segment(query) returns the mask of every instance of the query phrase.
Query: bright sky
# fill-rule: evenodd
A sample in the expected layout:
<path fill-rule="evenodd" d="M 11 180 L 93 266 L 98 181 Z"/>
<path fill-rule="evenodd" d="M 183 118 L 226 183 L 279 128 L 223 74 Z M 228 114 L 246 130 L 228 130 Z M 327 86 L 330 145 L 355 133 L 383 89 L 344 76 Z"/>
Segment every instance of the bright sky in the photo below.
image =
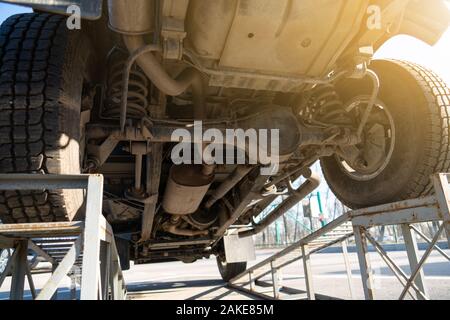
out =
<path fill-rule="evenodd" d="M 384 44 L 376 54 L 376 58 L 390 58 L 408 60 L 426 66 L 434 71 L 450 84 L 450 27 L 437 44 L 431 46 L 412 37 L 401 35 L 394 38 Z M 450 9 L 450 1 L 447 4 Z"/>
<path fill-rule="evenodd" d="M 26 12 L 30 12 L 32 11 L 28 8 L 23 7 L 19 6 L 12 5 L 6 4 L 0 4 L 0 23 L 4 21 L 5 19 L 14 14 Z"/>
<path fill-rule="evenodd" d="M 431 46 L 412 37 L 400 35 L 387 42 L 376 54 L 376 58 L 391 58 L 407 60 L 426 66 L 434 71 L 447 81 L 450 85 L 450 27 L 438 43 L 434 46 Z"/>

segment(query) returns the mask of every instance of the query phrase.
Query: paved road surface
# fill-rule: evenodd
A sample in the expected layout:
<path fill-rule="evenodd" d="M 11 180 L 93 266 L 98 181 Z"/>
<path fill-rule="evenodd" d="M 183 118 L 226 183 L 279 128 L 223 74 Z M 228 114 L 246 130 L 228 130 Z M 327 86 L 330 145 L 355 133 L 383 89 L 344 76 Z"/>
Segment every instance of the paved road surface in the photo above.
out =
<path fill-rule="evenodd" d="M 240 299 L 250 299 L 250 297 L 226 288 L 220 278 L 214 259 L 199 261 L 193 264 L 185 264 L 178 262 L 134 266 L 124 274 L 128 287 L 130 299 L 154 299 L 158 300 L 175 299 L 196 299 L 200 300 L 219 299 L 227 300 Z M 312 259 L 316 292 L 345 299 L 350 299 L 347 279 L 342 256 L 338 254 L 327 253 L 314 255 Z M 434 251 L 425 267 L 425 273 L 431 299 L 450 299 L 450 262 Z M 397 299 L 403 289 L 397 280 L 376 253 L 370 253 L 375 276 L 375 291 L 377 299 Z M 305 288 L 303 275 L 302 264 L 299 262 L 283 269 L 283 285 L 301 289 Z M 352 253 L 350 257 L 353 277 L 352 282 L 355 298 L 362 299 L 363 295 L 356 254 Z M 405 272 L 409 274 L 406 252 L 390 252 L 389 255 L 402 267 Z M 70 281 L 67 277 L 64 282 L 64 287 L 58 291 L 60 298 L 69 298 Z M 0 289 L 0 300 L 8 299 L 10 280 L 8 278 Z M 48 274 L 38 274 L 35 280 L 36 287 L 41 288 L 49 278 Z M 276 252 L 274 250 L 258 251 L 257 262 Z M 27 285 L 27 297 L 30 298 L 30 293 Z"/>
<path fill-rule="evenodd" d="M 248 297 L 224 288 L 216 267 L 215 259 L 201 261 L 191 265 L 187 265 L 175 262 L 170 263 L 136 266 L 132 270 L 125 273 L 131 299 L 232 299 L 239 298 L 244 299 Z M 350 299 L 347 279 L 342 254 L 317 254 L 312 257 L 312 263 L 316 292 L 345 299 Z M 430 295 L 432 299 L 450 299 L 450 262 L 437 253 L 432 253 L 425 268 Z M 376 299 L 395 299 L 399 297 L 402 288 L 398 281 L 376 253 L 371 253 L 372 266 L 375 273 L 375 285 Z M 283 269 L 283 285 L 301 289 L 305 289 L 302 263 L 298 262 Z M 356 299 L 363 299 L 363 294 L 356 254 L 350 254 L 350 261 L 352 268 L 352 283 Z M 402 268 L 405 272 L 409 274 L 406 252 L 390 252 L 389 254 Z M 273 254 L 273 250 L 258 251 L 258 261 L 268 257 Z"/>

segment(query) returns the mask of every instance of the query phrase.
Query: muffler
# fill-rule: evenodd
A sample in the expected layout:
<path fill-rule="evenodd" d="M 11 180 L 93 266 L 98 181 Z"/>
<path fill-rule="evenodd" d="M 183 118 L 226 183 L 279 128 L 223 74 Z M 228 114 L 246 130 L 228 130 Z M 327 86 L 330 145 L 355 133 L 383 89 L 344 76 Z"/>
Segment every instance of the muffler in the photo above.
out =
<path fill-rule="evenodd" d="M 118 33 L 126 35 L 144 35 L 153 32 L 155 29 L 155 2 L 152 0 L 108 0 L 109 25 L 112 30 Z"/>
<path fill-rule="evenodd" d="M 172 215 L 177 215 L 181 216 L 193 214 L 198 210 L 214 179 L 214 174 L 205 170 L 205 166 L 199 165 L 175 165 L 171 168 L 162 205 L 163 209 L 168 213 Z"/>

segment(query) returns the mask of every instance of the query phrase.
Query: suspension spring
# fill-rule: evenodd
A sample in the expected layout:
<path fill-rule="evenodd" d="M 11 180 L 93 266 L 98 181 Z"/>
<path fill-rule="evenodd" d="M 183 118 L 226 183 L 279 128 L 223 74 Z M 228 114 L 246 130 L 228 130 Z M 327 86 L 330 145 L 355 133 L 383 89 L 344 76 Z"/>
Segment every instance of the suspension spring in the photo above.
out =
<path fill-rule="evenodd" d="M 336 90 L 332 84 L 326 84 L 317 86 L 313 95 L 313 102 L 315 110 L 315 115 L 320 122 L 327 123 L 332 123 L 334 124 L 344 117 L 346 118 L 344 107 L 344 105 L 339 95 Z"/>
<path fill-rule="evenodd" d="M 127 98 L 127 119 L 141 119 L 144 117 L 148 116 L 149 100 L 148 101 L 149 89 L 149 80 L 141 69 L 135 65 L 131 70 L 130 74 L 129 87 Z M 126 59 L 120 58 L 116 59 L 110 63 L 107 84 L 107 91 L 106 102 L 102 112 L 102 116 L 109 119 L 120 119 L 121 104 L 123 80 L 123 72 Z"/>

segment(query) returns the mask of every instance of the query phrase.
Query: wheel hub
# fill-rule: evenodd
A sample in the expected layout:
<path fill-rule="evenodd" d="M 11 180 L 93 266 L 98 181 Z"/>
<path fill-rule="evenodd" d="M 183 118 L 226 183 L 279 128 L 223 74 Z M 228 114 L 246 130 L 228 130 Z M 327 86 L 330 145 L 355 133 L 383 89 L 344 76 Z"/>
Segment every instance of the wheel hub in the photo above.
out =
<path fill-rule="evenodd" d="M 379 175 L 388 165 L 393 153 L 395 142 L 395 126 L 392 116 L 386 106 L 382 103 L 378 101 L 374 107 L 365 126 L 362 134 L 360 143 L 353 146 L 341 148 L 341 153 L 337 155 L 341 170 L 352 178 L 359 181 L 365 181 L 373 179 Z M 359 114 L 363 114 L 363 110 L 359 110 L 365 105 L 361 104 L 355 111 L 357 119 Z"/>

